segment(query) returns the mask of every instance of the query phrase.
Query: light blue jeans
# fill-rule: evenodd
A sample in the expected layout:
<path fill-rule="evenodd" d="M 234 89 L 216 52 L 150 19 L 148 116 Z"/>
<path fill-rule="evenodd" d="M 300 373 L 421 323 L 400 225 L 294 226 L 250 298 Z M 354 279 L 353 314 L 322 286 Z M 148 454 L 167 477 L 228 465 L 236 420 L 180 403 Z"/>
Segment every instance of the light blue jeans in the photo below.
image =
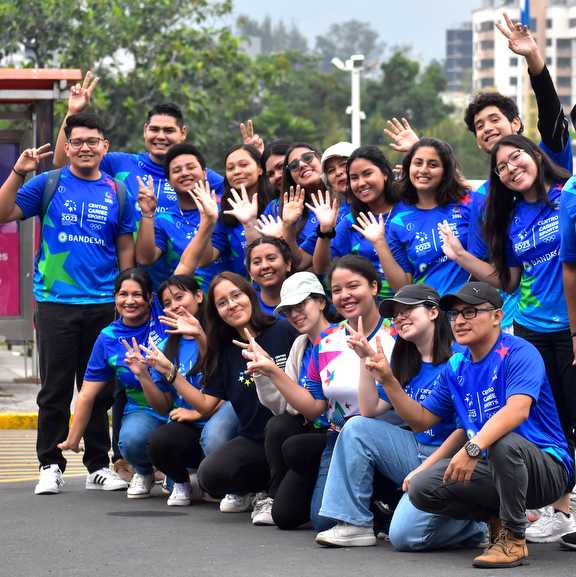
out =
<path fill-rule="evenodd" d="M 166 422 L 165 419 L 160 419 L 147 411 L 142 410 L 129 413 L 123 415 L 119 437 L 119 447 L 122 455 L 134 469 L 138 473 L 142 475 L 152 474 L 153 470 L 152 464 L 148 452 L 148 442 L 150 434 Z"/>
<path fill-rule="evenodd" d="M 412 432 L 378 419 L 356 416 L 349 420 L 340 433 L 334 448 L 323 494 L 322 504 L 319 513 L 322 518 L 330 518 L 358 526 L 372 526 L 373 515 L 369 508 L 373 489 L 375 467 L 384 476 L 400 486 L 407 474 L 419 465 L 423 459 L 438 447 L 418 443 Z M 397 550 L 412 551 L 436 549 L 468 544 L 475 545 L 481 541 L 485 532 L 485 524 L 469 521 L 463 521 L 423 512 L 415 508 L 405 494 L 394 512 L 389 533 L 391 543 Z"/>
<path fill-rule="evenodd" d="M 239 424 L 238 418 L 230 402 L 226 401 L 222 405 L 217 412 L 213 414 L 204 426 L 201 434 L 200 443 L 205 456 L 210 454 L 230 440 L 238 436 Z"/>
<path fill-rule="evenodd" d="M 314 529 L 317 531 L 322 531 L 328 529 L 337 523 L 334 519 L 323 515 L 320 510 L 323 502 L 323 496 L 329 470 L 331 466 L 332 455 L 339 435 L 339 433 L 329 430 L 326 434 L 326 445 L 321 456 L 316 483 L 314 489 L 311 501 L 310 519 Z"/>

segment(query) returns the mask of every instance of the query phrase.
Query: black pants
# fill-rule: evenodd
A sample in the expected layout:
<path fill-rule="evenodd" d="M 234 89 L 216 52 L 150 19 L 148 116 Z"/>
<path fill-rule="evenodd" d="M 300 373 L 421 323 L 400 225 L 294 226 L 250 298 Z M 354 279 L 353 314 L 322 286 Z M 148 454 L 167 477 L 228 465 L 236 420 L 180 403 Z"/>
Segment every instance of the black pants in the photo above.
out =
<path fill-rule="evenodd" d="M 574 451 L 575 443 L 576 411 L 576 367 L 572 365 L 574 359 L 571 334 L 569 330 L 552 333 L 539 333 L 515 323 L 514 328 L 515 335 L 525 339 L 534 345 L 543 357 L 547 374 L 556 403 L 562 428 L 567 438 L 571 455 Z"/>
<path fill-rule="evenodd" d="M 112 408 L 112 463 L 124 458 L 123 457 L 119 447 L 119 440 L 120 432 L 124 410 L 127 400 L 126 392 L 124 386 L 115 378 L 114 387 L 114 400 Z"/>
<path fill-rule="evenodd" d="M 188 468 L 194 469 L 198 467 L 204 455 L 200 445 L 201 430 L 191 423 L 171 421 L 155 430 L 150 436 L 148 450 L 153 465 L 176 483 L 183 483 L 189 480 Z"/>
<path fill-rule="evenodd" d="M 101 330 L 114 319 L 114 304 L 75 305 L 41 302 L 37 303 L 36 320 L 41 386 L 37 399 L 38 413 L 37 455 L 41 465 L 57 464 L 63 472 L 67 462 L 56 445 L 66 439 L 69 427 L 70 409 L 75 384 L 80 390 L 87 364 L 95 341 Z M 82 460 L 90 473 L 109 465 L 110 438 L 107 411 L 112 403 L 112 387 L 108 387 L 96 399 L 90 420 L 84 434 L 85 451 Z"/>
<path fill-rule="evenodd" d="M 469 483 L 454 482 L 444 483 L 443 476 L 450 460 L 445 458 L 416 476 L 410 481 L 409 494 L 411 502 L 421 510 L 454 518 L 487 521 L 493 517 L 499 517 L 505 527 L 518 535 L 524 535 L 526 523 L 526 509 L 535 509 L 551 504 L 567 491 L 568 475 L 561 463 L 517 433 L 508 433 L 492 445 L 488 452 L 488 458 L 479 460 Z"/>
<path fill-rule="evenodd" d="M 272 511 L 273 520 L 278 527 L 286 530 L 295 529 L 309 521 L 312 497 L 317 478 L 320 459 L 326 443 L 326 432 L 313 430 L 305 433 L 291 436 L 282 443 L 282 458 L 287 470 L 281 482 L 276 489 Z"/>
<path fill-rule="evenodd" d="M 266 491 L 270 480 L 270 476 L 265 454 L 263 441 L 258 441 L 242 436 L 238 436 L 224 444 L 218 449 L 208 455 L 201 463 L 197 473 L 201 488 L 214 497 L 223 497 L 227 494 L 236 494 L 240 495 L 253 492 Z"/>

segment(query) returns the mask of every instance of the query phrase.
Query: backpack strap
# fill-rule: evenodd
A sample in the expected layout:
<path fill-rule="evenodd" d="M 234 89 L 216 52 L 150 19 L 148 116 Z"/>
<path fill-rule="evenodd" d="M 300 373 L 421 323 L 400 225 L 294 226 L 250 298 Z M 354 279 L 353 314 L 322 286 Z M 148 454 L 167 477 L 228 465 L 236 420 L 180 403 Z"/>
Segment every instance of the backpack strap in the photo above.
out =
<path fill-rule="evenodd" d="M 53 196 L 58 186 L 59 180 L 61 175 L 62 169 L 55 169 L 47 172 L 47 179 L 46 179 L 42 197 L 42 215 L 46 214 L 48 207 Z"/>

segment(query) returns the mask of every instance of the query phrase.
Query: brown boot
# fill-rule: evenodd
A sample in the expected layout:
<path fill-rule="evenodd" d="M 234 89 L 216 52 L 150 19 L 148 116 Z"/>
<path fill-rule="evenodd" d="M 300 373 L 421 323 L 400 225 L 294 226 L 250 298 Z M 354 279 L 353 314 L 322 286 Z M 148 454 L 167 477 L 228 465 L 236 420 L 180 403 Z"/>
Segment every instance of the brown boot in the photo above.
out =
<path fill-rule="evenodd" d="M 525 538 L 518 538 L 513 535 L 511 531 L 502 527 L 494 543 L 480 555 L 473 560 L 473 566 L 480 568 L 506 568 L 518 566 L 522 564 L 524 559 L 528 556 L 528 551 Z"/>
<path fill-rule="evenodd" d="M 496 517 L 492 517 L 488 522 L 489 534 L 489 538 L 490 546 L 494 544 L 503 527 L 500 518 Z"/>

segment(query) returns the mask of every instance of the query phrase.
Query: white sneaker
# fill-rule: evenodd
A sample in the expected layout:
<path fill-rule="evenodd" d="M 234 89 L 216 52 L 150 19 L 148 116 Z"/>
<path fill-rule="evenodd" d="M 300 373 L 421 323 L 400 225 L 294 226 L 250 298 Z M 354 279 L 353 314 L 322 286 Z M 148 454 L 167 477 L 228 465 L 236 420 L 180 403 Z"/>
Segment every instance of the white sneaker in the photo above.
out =
<path fill-rule="evenodd" d="M 174 483 L 172 492 L 169 497 L 167 501 L 167 506 L 189 506 L 191 503 L 191 487 L 190 483 Z"/>
<path fill-rule="evenodd" d="M 100 490 L 109 491 L 126 490 L 130 484 L 124 480 L 114 471 L 106 467 L 104 467 L 94 472 L 89 474 L 86 479 L 85 488 L 89 490 Z"/>
<path fill-rule="evenodd" d="M 56 494 L 60 493 L 60 489 L 64 484 L 62 477 L 62 473 L 58 465 L 54 464 L 42 466 L 40 469 L 40 475 L 39 480 L 35 488 L 34 492 L 36 495 L 47 494 Z"/>
<path fill-rule="evenodd" d="M 137 499 L 150 497 L 151 489 L 154 483 L 154 475 L 151 473 L 146 475 L 142 475 L 135 472 L 127 491 L 127 497 Z"/>
<path fill-rule="evenodd" d="M 227 494 L 220 502 L 220 511 L 223 513 L 237 513 L 246 512 L 251 510 L 254 497 L 254 493 L 243 494 L 245 495 Z"/>
<path fill-rule="evenodd" d="M 576 524 L 571 514 L 567 517 L 563 512 L 546 511 L 539 519 L 528 526 L 526 530 L 526 540 L 535 543 L 545 543 L 558 542 L 563 535 L 576 531 Z"/>
<path fill-rule="evenodd" d="M 338 522 L 337 525 L 327 530 L 318 533 L 315 539 L 316 543 L 324 546 L 333 547 L 362 547 L 375 545 L 377 541 L 372 527 L 357 526 L 342 522 Z"/>
<path fill-rule="evenodd" d="M 274 526 L 275 524 L 271 514 L 273 503 L 273 499 L 270 497 L 265 497 L 265 498 L 254 501 L 254 508 L 252 512 L 251 517 L 253 525 L 265 525 Z"/>

